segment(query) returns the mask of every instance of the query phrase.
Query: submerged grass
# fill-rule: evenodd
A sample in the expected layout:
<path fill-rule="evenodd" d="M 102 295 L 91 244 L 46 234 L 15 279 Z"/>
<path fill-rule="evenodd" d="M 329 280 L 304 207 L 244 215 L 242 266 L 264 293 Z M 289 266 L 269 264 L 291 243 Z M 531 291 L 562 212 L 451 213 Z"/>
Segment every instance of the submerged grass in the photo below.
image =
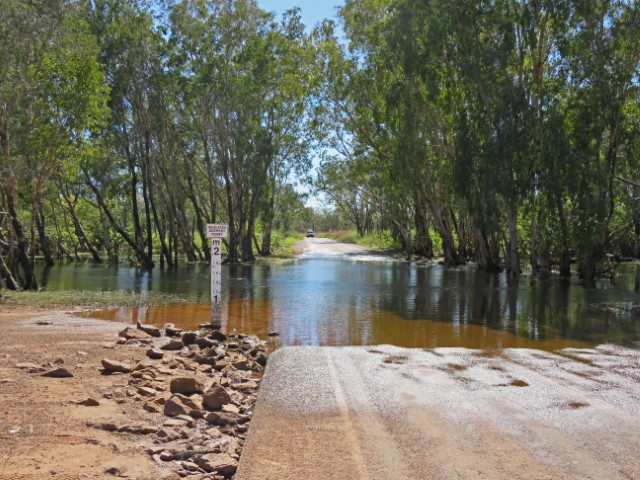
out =
<path fill-rule="evenodd" d="M 177 295 L 154 292 L 147 292 L 141 293 L 123 290 L 115 291 L 77 291 L 73 290 L 53 291 L 40 291 L 36 292 L 30 291 L 12 291 L 2 290 L 0 294 L 0 302 L 10 306 L 29 306 L 45 308 L 62 307 L 68 308 L 77 307 L 123 307 L 156 306 L 167 305 L 186 302 L 186 298 Z"/>

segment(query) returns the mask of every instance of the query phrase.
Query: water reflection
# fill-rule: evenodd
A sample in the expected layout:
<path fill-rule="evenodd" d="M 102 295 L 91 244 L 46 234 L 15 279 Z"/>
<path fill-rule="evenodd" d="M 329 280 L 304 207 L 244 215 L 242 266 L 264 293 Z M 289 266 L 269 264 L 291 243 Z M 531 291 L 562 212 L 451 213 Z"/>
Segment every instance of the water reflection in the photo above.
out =
<path fill-rule="evenodd" d="M 621 273 L 616 283 L 604 282 L 595 289 L 587 289 L 559 279 L 510 278 L 505 275 L 489 275 L 471 268 L 448 269 L 441 266 L 420 266 L 394 262 L 365 262 L 304 259 L 285 265 L 262 265 L 223 267 L 223 326 L 228 331 L 236 330 L 265 336 L 270 332 L 279 332 L 278 342 L 282 345 L 367 345 L 387 343 L 410 347 L 458 346 L 483 348 L 524 347 L 554 349 L 569 346 L 586 346 L 608 342 L 633 346 L 640 340 L 640 314 L 631 270 Z M 193 299 L 193 303 L 171 307 L 132 309 L 94 313 L 93 316 L 161 325 L 170 321 L 187 329 L 209 320 L 209 271 L 206 265 L 190 265 L 175 271 L 140 272 L 134 269 L 85 265 L 50 270 L 42 282 L 50 289 L 65 288 L 108 290 L 114 289 L 151 290 L 183 294 Z"/>

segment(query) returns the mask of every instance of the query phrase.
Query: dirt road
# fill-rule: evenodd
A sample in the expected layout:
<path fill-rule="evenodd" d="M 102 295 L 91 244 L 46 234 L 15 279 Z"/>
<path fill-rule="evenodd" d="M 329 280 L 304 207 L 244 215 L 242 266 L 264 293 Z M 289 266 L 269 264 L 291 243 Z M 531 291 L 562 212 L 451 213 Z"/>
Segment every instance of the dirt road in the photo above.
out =
<path fill-rule="evenodd" d="M 114 349 L 118 332 L 128 325 L 76 317 L 60 312 L 32 311 L 0 305 L 0 327 L 2 334 L 0 351 L 0 480 L 27 480 L 49 478 L 72 480 L 87 478 L 125 478 L 134 479 L 161 478 L 176 479 L 170 468 L 156 464 L 145 451 L 147 441 L 144 436 L 117 434 L 87 427 L 87 421 L 104 422 L 123 419 L 131 422 L 152 419 L 152 415 L 142 410 L 139 405 L 121 398 L 105 399 L 104 395 L 113 392 L 114 385 L 126 381 L 120 376 L 101 375 L 100 360 L 107 356 L 117 360 L 134 363 L 146 358 L 144 350 L 131 348 Z M 38 373 L 29 373 L 15 365 L 25 364 L 63 366 L 73 372 L 74 378 L 47 378 Z M 98 406 L 82 406 L 77 403 L 90 397 L 99 399 Z"/>
<path fill-rule="evenodd" d="M 340 242 L 325 238 L 307 238 L 297 241 L 294 250 L 296 254 L 306 257 L 317 258 L 332 258 L 347 257 L 360 260 L 387 258 L 382 256 L 374 250 L 359 245 Z"/>
<path fill-rule="evenodd" d="M 285 479 L 368 479 L 372 480 L 425 479 L 640 479 L 640 419 L 637 406 L 640 395 L 640 352 L 609 346 L 552 353 L 525 349 L 507 349 L 499 353 L 459 348 L 422 350 L 382 346 L 378 347 L 293 347 L 277 350 L 270 359 L 236 480 Z"/>

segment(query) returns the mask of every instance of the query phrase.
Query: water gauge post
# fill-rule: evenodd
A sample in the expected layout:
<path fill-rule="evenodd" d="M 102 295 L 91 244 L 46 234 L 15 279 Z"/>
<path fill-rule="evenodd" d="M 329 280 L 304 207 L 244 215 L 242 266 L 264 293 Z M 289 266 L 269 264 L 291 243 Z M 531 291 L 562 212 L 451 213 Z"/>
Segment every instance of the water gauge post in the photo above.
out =
<path fill-rule="evenodd" d="M 221 269 L 222 262 L 221 258 L 222 246 L 222 239 L 227 238 L 228 232 L 228 224 L 207 224 L 207 238 L 211 238 L 211 316 L 210 320 L 213 328 L 221 329 L 221 306 L 222 280 Z"/>

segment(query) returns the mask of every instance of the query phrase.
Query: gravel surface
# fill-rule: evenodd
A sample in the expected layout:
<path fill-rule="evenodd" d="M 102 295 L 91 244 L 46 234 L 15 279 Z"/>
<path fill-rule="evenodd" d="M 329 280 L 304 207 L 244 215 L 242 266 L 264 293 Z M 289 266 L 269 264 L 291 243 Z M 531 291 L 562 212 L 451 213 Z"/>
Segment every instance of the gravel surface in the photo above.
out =
<path fill-rule="evenodd" d="M 452 478 L 523 479 L 619 479 L 640 478 L 640 419 L 637 408 L 640 397 L 640 352 L 606 345 L 593 349 L 569 349 L 552 353 L 527 349 L 507 349 L 501 352 L 451 348 L 426 350 L 391 347 L 292 347 L 280 349 L 270 356 L 253 420 L 236 477 L 240 480 L 279 479 L 448 479 Z"/>
<path fill-rule="evenodd" d="M 392 259 L 389 257 L 384 257 L 376 251 L 359 245 L 340 242 L 325 238 L 305 238 L 305 239 L 297 241 L 294 250 L 295 253 L 303 257 L 314 258 L 347 259 L 362 261 L 371 260 Z"/>

